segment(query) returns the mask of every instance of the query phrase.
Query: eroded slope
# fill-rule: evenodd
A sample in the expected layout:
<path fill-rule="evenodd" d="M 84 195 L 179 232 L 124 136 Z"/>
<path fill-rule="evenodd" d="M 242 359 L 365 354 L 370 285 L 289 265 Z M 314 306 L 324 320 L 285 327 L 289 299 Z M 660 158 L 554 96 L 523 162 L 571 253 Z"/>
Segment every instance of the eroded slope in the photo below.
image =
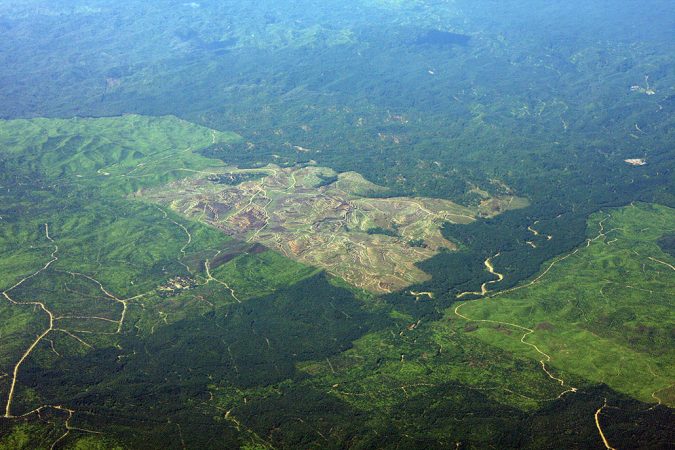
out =
<path fill-rule="evenodd" d="M 385 189 L 369 182 L 356 172 L 337 173 L 331 169 L 312 165 L 287 168 L 270 165 L 261 169 L 232 169 L 221 172 L 202 173 L 194 177 L 177 181 L 161 188 L 140 192 L 140 196 L 167 206 L 189 217 L 209 224 L 241 240 L 261 243 L 299 261 L 321 267 L 359 287 L 376 292 L 390 292 L 429 279 L 415 264 L 431 257 L 444 249 L 453 250 L 456 246 L 442 236 L 440 229 L 443 222 L 470 223 L 478 216 L 496 215 L 506 209 L 523 206 L 525 201 L 513 196 L 487 199 L 478 208 L 467 208 L 447 200 L 409 197 L 375 198 L 371 196 L 387 194 Z"/>

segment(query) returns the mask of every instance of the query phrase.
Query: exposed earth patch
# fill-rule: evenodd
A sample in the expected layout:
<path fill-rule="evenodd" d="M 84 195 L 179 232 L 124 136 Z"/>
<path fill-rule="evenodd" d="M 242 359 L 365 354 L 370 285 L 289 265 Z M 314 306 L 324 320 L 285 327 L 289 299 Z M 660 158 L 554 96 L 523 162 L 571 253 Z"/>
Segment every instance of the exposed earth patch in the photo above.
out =
<path fill-rule="evenodd" d="M 379 293 L 395 291 L 430 278 L 415 264 L 445 250 L 456 250 L 456 245 L 443 237 L 440 228 L 444 222 L 466 224 L 480 217 L 493 216 L 506 210 L 526 206 L 526 200 L 512 196 L 485 199 L 478 207 L 468 208 L 447 200 L 417 197 L 386 197 L 387 190 L 368 181 L 356 172 L 338 173 L 329 168 L 311 165 L 286 168 L 270 165 L 260 169 L 225 169 L 221 172 L 203 172 L 194 177 L 183 179 L 157 189 L 142 191 L 137 195 L 167 206 L 184 215 L 211 225 L 240 240 L 260 243 L 298 261 L 320 267 L 358 287 Z M 221 183 L 223 179 L 235 179 L 241 183 Z"/>

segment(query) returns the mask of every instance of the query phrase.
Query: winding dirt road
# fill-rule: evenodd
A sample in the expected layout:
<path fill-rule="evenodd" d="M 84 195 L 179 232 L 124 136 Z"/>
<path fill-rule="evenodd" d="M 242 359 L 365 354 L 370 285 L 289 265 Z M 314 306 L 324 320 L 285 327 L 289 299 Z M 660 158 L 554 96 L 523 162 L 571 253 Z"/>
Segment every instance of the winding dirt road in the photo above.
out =
<path fill-rule="evenodd" d="M 552 360 L 551 356 L 539 349 L 538 346 L 525 340 L 529 335 L 533 334 L 536 330 L 520 325 L 506 322 L 484 319 L 472 319 L 460 313 L 459 310 L 471 301 L 458 305 L 454 310 L 454 314 L 468 321 L 497 324 L 512 327 L 525 332 L 520 339 L 520 342 L 532 348 L 544 358 L 539 361 L 543 370 L 549 378 L 557 382 L 562 387 L 566 387 L 566 383 L 563 379 L 556 376 L 547 368 L 546 364 Z M 554 399 L 558 399 L 568 393 L 578 392 L 578 388 L 569 386 Z M 552 399 L 543 399 L 541 401 L 547 401 Z"/>
<path fill-rule="evenodd" d="M 223 286 L 230 291 L 231 296 L 239 303 L 242 303 L 240 299 L 237 296 L 233 288 L 232 288 L 225 282 L 212 276 L 210 269 L 210 261 L 206 259 L 205 264 L 205 271 L 207 276 L 206 283 L 207 285 L 211 280 Z M 218 255 L 220 252 L 219 250 L 214 257 Z"/>
<path fill-rule="evenodd" d="M 66 431 L 51 445 L 51 449 L 68 436 L 71 431 L 99 434 L 100 432 L 71 426 L 71 421 L 76 411 L 61 405 L 43 405 L 26 413 L 16 416 L 12 413 L 12 408 L 19 376 L 22 365 L 43 340 L 50 342 L 52 351 L 59 357 L 61 356 L 54 347 L 53 340 L 45 338 L 53 331 L 62 332 L 76 340 L 86 347 L 93 348 L 91 344 L 87 343 L 79 337 L 67 330 L 55 327 L 55 321 L 63 318 L 82 319 L 97 319 L 112 322 L 118 325 L 115 334 L 120 333 L 123 325 L 127 309 L 127 302 L 141 297 L 147 294 L 142 294 L 126 299 L 120 299 L 111 293 L 97 280 L 87 275 L 74 272 L 66 272 L 74 276 L 81 276 L 95 283 L 107 297 L 123 305 L 123 309 L 119 320 L 115 320 L 93 316 L 83 316 L 63 317 L 57 316 L 42 302 L 36 300 L 30 301 L 18 301 L 12 298 L 11 292 L 29 280 L 37 276 L 48 269 L 59 259 L 57 255 L 59 249 L 58 245 L 50 235 L 49 224 L 45 222 L 44 227 L 45 238 L 53 245 L 53 250 L 47 263 L 39 269 L 31 274 L 26 276 L 9 288 L 3 291 L 2 295 L 11 305 L 37 307 L 45 313 L 49 320 L 48 327 L 38 335 L 24 352 L 13 367 L 10 386 L 5 405 L 3 417 L 7 419 L 25 418 L 34 414 L 38 415 L 47 408 L 67 413 L 64 425 Z"/>
<path fill-rule="evenodd" d="M 606 398 L 603 405 L 596 411 L 594 416 L 597 429 L 600 436 L 606 449 L 611 450 L 616 450 L 616 448 L 612 447 L 608 441 L 602 429 L 599 419 L 603 409 L 608 406 Z"/>
<path fill-rule="evenodd" d="M 482 297 L 486 295 L 489 292 L 487 288 L 488 285 L 500 282 L 504 279 L 504 275 L 498 272 L 496 272 L 492 263 L 492 259 L 497 257 L 501 254 L 499 252 L 493 256 L 488 258 L 484 262 L 484 264 L 489 273 L 497 277 L 496 279 L 485 282 L 481 285 L 481 291 L 479 292 L 474 291 L 468 292 L 463 292 L 457 295 L 456 298 L 461 298 L 467 295 L 478 295 Z"/>
<path fill-rule="evenodd" d="M 461 313 L 460 309 L 471 301 L 467 301 L 457 306 L 454 311 L 455 315 L 469 321 L 499 324 L 512 327 L 525 332 L 520 339 L 520 342 L 531 347 L 539 354 L 543 357 L 539 362 L 543 370 L 549 378 L 557 382 L 562 387 L 566 387 L 565 381 L 561 378 L 555 375 L 547 368 L 547 364 L 552 360 L 551 356 L 544 352 L 534 344 L 526 341 L 527 336 L 532 334 L 536 331 L 521 325 L 505 322 L 483 319 L 472 319 Z M 565 255 L 557 258 L 550 263 L 543 272 L 530 282 L 513 288 L 497 292 L 489 296 L 491 298 L 520 289 L 528 287 L 538 282 L 547 275 L 554 266 L 560 262 L 578 253 L 582 246 Z M 607 406 L 606 398 L 603 405 L 597 409 L 594 415 L 594 421 L 600 437 L 604 445 L 607 450 L 617 450 L 609 442 L 601 426 L 600 419 L 602 412 Z M 592 243 L 606 237 L 608 233 L 614 230 L 605 231 L 604 222 L 612 216 L 608 215 L 598 222 L 598 233 L 595 237 L 587 239 L 585 248 L 589 247 Z M 666 266 L 675 271 L 675 267 L 669 263 L 652 257 L 647 257 L 652 261 Z M 570 387 L 560 393 L 556 400 L 568 393 L 578 392 L 578 388 Z M 486 260 L 485 264 L 489 271 L 494 274 L 491 264 L 488 264 L 489 260 Z M 530 227 L 527 228 L 536 236 L 538 232 Z M 482 293 L 471 293 L 485 296 L 485 289 L 481 288 Z M 661 404 L 660 399 L 655 395 L 656 392 L 651 395 Z"/>
<path fill-rule="evenodd" d="M 58 251 L 58 246 L 49 235 L 49 225 L 45 222 L 45 237 L 54 245 L 54 249 L 51 254 L 51 259 L 41 268 L 32 274 L 25 277 L 8 289 L 3 291 L 3 295 L 12 305 L 30 305 L 37 306 L 45 312 L 49 318 L 49 327 L 39 335 L 36 338 L 24 353 L 14 367 L 12 373 L 12 378 L 6 403 L 4 417 L 7 418 L 12 418 L 11 408 L 19 372 L 20 368 L 22 364 L 40 342 L 54 329 L 54 316 L 52 312 L 46 308 L 42 302 L 35 301 L 27 302 L 19 302 L 12 299 L 9 293 L 21 285 L 28 280 L 34 277 L 49 268 L 49 266 L 59 259 L 56 255 Z"/>

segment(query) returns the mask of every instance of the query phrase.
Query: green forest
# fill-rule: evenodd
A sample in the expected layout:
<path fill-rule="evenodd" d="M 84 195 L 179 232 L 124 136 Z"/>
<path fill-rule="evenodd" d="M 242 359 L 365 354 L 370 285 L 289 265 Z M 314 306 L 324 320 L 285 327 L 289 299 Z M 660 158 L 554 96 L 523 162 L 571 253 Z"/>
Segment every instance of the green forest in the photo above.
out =
<path fill-rule="evenodd" d="M 666 0 L 542 3 L 531 0 L 484 1 L 390 0 L 262 2 L 88 1 L 0 0 L 0 449 L 250 448 L 457 448 L 668 448 L 673 443 L 675 247 L 675 72 L 671 6 Z M 322 166 L 340 173 L 352 171 L 387 189 L 361 195 L 443 199 L 489 211 L 491 197 L 515 196 L 527 199 L 527 206 L 482 215 L 468 224 L 443 223 L 442 236 L 457 246 L 418 264 L 429 280 L 389 294 L 373 293 L 253 242 L 240 241 L 203 222 L 143 199 L 140 193 L 204 174 L 213 185 L 243 185 L 261 179 L 270 163 L 282 167 Z M 363 230 L 384 239 L 403 236 L 394 223 Z M 325 177 L 316 189 L 335 184 L 338 177 Z M 225 175 L 226 167 L 257 170 Z M 425 241 L 411 240 L 407 245 L 421 249 Z"/>

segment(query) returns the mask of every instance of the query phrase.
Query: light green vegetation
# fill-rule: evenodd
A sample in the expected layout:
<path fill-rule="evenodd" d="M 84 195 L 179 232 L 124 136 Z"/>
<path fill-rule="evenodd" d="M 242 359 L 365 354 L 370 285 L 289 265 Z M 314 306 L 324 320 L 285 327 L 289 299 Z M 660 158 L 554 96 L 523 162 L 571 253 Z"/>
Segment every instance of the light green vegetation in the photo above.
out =
<path fill-rule="evenodd" d="M 49 440 L 57 440 L 60 436 L 56 434 L 50 435 L 46 433 L 44 428 L 26 423 L 14 427 L 11 433 L 0 439 L 0 449 L 5 450 L 26 450 L 33 449 L 40 446 L 42 439 Z M 123 447 L 119 446 L 114 440 L 105 436 L 91 434 L 66 443 L 65 447 L 69 450 L 122 450 Z"/>
<path fill-rule="evenodd" d="M 545 264 L 546 273 L 517 287 L 485 299 L 467 302 L 446 315 L 460 326 L 467 324 L 457 314 L 468 318 L 479 328 L 471 335 L 490 345 L 545 362 L 553 376 L 564 380 L 576 376 L 604 384 L 643 401 L 674 405 L 675 359 L 672 330 L 675 325 L 672 302 L 675 297 L 675 260 L 658 248 L 657 239 L 672 231 L 675 223 L 675 210 L 659 205 L 635 204 L 627 207 L 599 212 L 590 217 L 587 245 Z M 492 262 L 499 271 L 499 257 Z"/>
<path fill-rule="evenodd" d="M 2 221 L 0 244 L 8 257 L 0 260 L 0 283 L 8 286 L 22 274 L 30 273 L 37 260 L 47 262 L 54 244 L 45 237 L 45 224 L 49 225 L 52 238 L 58 240 L 60 259 L 53 264 L 55 268 L 68 267 L 70 271 L 97 275 L 105 285 L 125 296 L 154 286 L 142 283 L 150 267 L 153 273 L 171 274 L 177 270 L 177 257 L 200 259 L 205 251 L 225 240 L 219 233 L 204 227 L 180 223 L 156 206 L 122 200 L 120 194 L 143 186 L 148 186 L 220 164 L 191 152 L 214 142 L 236 139 L 235 135 L 217 132 L 170 117 L 156 118 L 129 115 L 115 118 L 58 120 L 46 119 L 4 121 L 0 125 L 0 143 L 3 157 L 14 170 L 15 185 L 3 192 Z M 159 281 L 149 276 L 151 284 Z"/>
<path fill-rule="evenodd" d="M 21 450 L 30 448 L 29 444 L 31 439 L 31 435 L 39 432 L 39 427 L 24 424 L 19 426 L 14 427 L 11 434 L 4 436 L 0 441 L 0 448 L 9 450 L 10 449 Z"/>
<path fill-rule="evenodd" d="M 237 296 L 241 300 L 249 298 L 263 296 L 283 287 L 289 286 L 305 278 L 317 273 L 317 269 L 291 261 L 272 251 L 265 251 L 261 253 L 247 253 L 237 256 L 232 260 L 210 271 L 216 279 L 227 280 L 228 285 L 236 292 L 240 292 Z"/>
<path fill-rule="evenodd" d="M 96 436 L 87 436 L 77 440 L 73 445 L 68 447 L 69 449 L 76 450 L 123 450 L 122 446 L 116 444 L 108 438 L 104 438 Z"/>
<path fill-rule="evenodd" d="M 21 158 L 21 168 L 30 173 L 40 173 L 49 179 L 57 179 L 75 186 L 95 186 L 108 192 L 130 192 L 139 188 L 159 184 L 222 164 L 194 153 L 194 151 L 217 143 L 234 142 L 240 138 L 235 134 L 219 132 L 195 125 L 172 116 L 156 117 L 126 115 L 121 117 L 94 119 L 41 119 L 5 121 L 0 128 L 0 145 L 5 156 L 11 158 Z"/>
<path fill-rule="evenodd" d="M 3 189 L 2 222 L 0 228 L 0 247 L 3 253 L 0 286 L 3 292 L 1 336 L 4 342 L 0 363 L 0 391 L 5 414 L 10 415 L 40 406 L 40 395 L 21 385 L 22 364 L 34 359 L 49 366 L 55 356 L 78 355 L 98 347 L 119 346 L 118 335 L 128 327 L 127 316 L 144 315 L 141 301 L 156 298 L 155 289 L 172 276 L 188 274 L 191 270 L 186 263 L 217 251 L 228 240 L 221 234 L 197 224 L 181 224 L 155 206 L 126 201 L 115 194 L 133 186 L 126 171 L 143 163 L 156 168 L 206 167 L 207 159 L 182 150 L 177 157 L 168 158 L 178 147 L 193 146 L 200 148 L 226 136 L 170 117 L 153 119 L 125 115 L 119 118 L 78 120 L 22 120 L 2 122 L 0 129 L 3 162 L 11 174 L 7 188 Z M 163 177 L 150 177 L 138 183 L 149 186 Z M 119 174 L 103 175 L 102 168 Z"/>
<path fill-rule="evenodd" d="M 427 325 L 413 321 L 399 321 L 400 327 L 398 333 L 389 330 L 365 336 L 355 343 L 355 347 L 337 357 L 326 360 L 300 364 L 303 370 L 314 376 L 310 384 L 317 388 L 326 389 L 332 394 L 362 411 L 380 410 L 385 417 L 403 401 L 414 396 L 433 397 L 433 392 L 445 385 L 453 383 L 465 390 L 471 390 L 486 396 L 490 401 L 526 411 L 536 409 L 558 397 L 562 391 L 538 369 L 537 364 L 521 356 L 494 348 L 472 338 L 467 333 L 454 331 L 450 324 L 439 322 Z"/>

